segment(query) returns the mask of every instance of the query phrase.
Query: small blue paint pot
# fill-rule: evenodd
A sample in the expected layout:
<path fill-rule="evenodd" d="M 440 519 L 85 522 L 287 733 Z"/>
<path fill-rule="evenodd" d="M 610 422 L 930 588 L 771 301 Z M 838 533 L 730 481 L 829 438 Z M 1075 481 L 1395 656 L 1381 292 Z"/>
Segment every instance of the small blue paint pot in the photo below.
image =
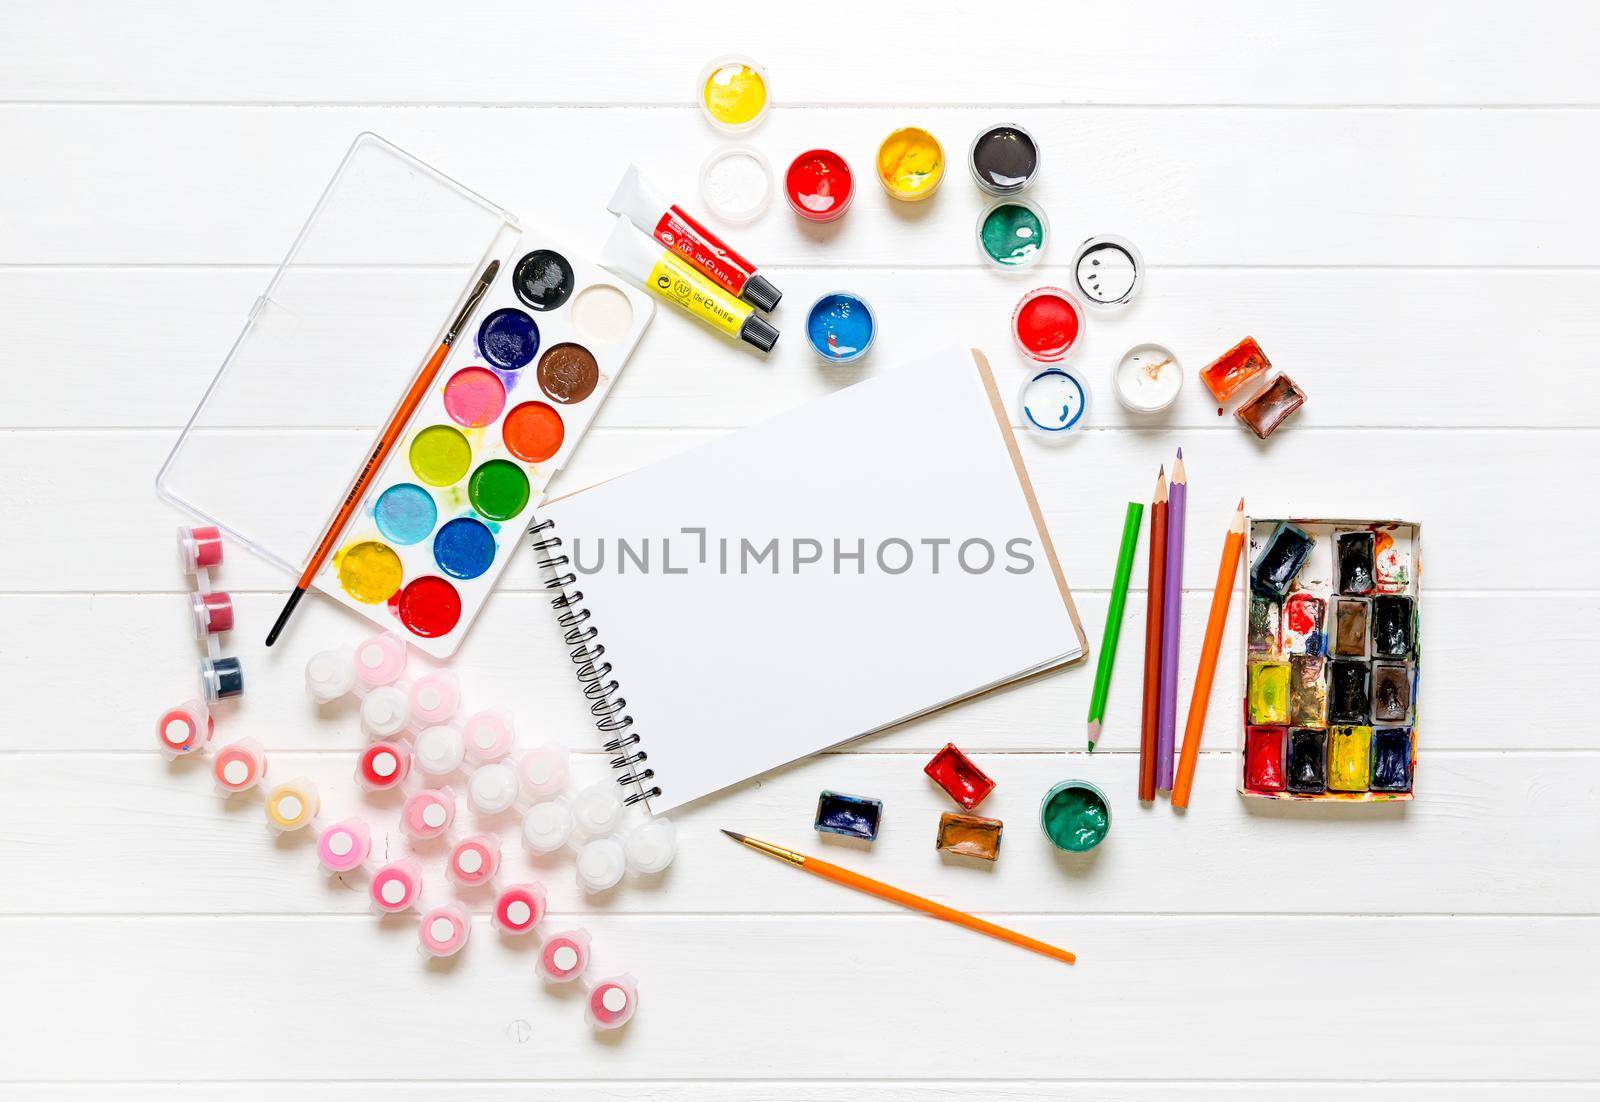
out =
<path fill-rule="evenodd" d="M 874 314 L 866 300 L 860 296 L 846 291 L 835 291 L 822 295 L 812 306 L 807 317 L 806 328 L 808 339 L 819 356 L 829 364 L 841 364 L 853 362 L 865 356 L 874 342 L 876 326 Z"/>

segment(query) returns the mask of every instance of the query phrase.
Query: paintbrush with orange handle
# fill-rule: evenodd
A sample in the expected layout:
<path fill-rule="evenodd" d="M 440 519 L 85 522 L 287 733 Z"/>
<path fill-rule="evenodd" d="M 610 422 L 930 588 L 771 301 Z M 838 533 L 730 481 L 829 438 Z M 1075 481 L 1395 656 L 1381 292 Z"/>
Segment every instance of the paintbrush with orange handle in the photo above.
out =
<path fill-rule="evenodd" d="M 436 378 L 452 345 L 497 274 L 500 265 L 498 260 L 491 262 L 478 281 L 436 350 L 415 378 L 410 388 L 386 424 L 372 453 L 349 487 L 341 505 L 309 559 L 295 587 L 266 638 L 266 647 L 274 644 L 344 530 L 361 499 Z"/>
<path fill-rule="evenodd" d="M 1187 808 L 1223 632 L 1242 549 L 1244 526 L 1244 502 L 1241 498 L 1226 536 L 1200 660 L 1186 721 L 1184 739 L 1170 800 L 1174 808 Z"/>
<path fill-rule="evenodd" d="M 747 846 L 786 862 L 822 878 L 1013 944 L 1069 964 L 1077 960 L 1073 953 L 835 865 L 776 845 L 724 829 L 722 833 Z"/>

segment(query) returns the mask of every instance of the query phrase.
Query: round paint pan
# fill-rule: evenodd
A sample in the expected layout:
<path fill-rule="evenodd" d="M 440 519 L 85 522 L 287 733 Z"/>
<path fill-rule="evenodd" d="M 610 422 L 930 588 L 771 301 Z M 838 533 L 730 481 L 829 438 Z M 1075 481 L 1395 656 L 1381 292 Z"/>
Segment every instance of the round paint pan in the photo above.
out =
<path fill-rule="evenodd" d="M 731 144 L 715 148 L 702 163 L 699 174 L 700 193 L 703 201 L 712 214 L 728 224 L 740 225 L 752 222 L 761 216 L 769 207 L 775 187 L 774 175 L 770 163 L 764 154 L 750 146 Z"/>
<path fill-rule="evenodd" d="M 1123 407 L 1138 413 L 1155 413 L 1169 408 L 1177 398 L 1183 383 L 1181 364 L 1173 352 L 1159 344 L 1148 342 L 1133 346 L 1124 354 L 1114 370 L 1113 381 L 1116 394 Z"/>
<path fill-rule="evenodd" d="M 881 185 L 891 198 L 906 202 L 917 202 L 927 199 L 935 193 L 943 179 L 945 163 L 943 148 L 931 133 L 919 127 L 905 127 L 892 131 L 880 144 L 876 158 L 876 174 Z"/>
<path fill-rule="evenodd" d="M 979 215 L 976 225 L 976 241 L 981 255 L 991 266 L 1004 271 L 1022 270 L 1038 262 L 1042 256 L 1049 239 L 1049 221 L 1043 209 L 1030 201 L 1014 198 L 1004 198 L 989 204 Z"/>
<path fill-rule="evenodd" d="M 741 133 L 752 129 L 762 121 L 770 105 L 770 88 L 765 70 L 749 58 L 741 55 L 726 55 L 710 63 L 702 72 L 698 96 L 700 108 L 707 119 L 714 127 L 728 133 Z"/>
<path fill-rule="evenodd" d="M 531 309 L 542 312 L 553 310 L 565 304 L 575 289 L 575 276 L 570 263 L 562 254 L 549 249 L 536 249 L 523 256 L 516 266 L 512 282 L 517 298 Z"/>
<path fill-rule="evenodd" d="M 1030 132 L 1019 125 L 1008 123 L 989 127 L 977 133 L 969 149 L 968 164 L 971 175 L 981 190 L 993 195 L 1014 195 L 1026 189 L 1037 177 L 1041 160 L 1039 147 Z"/>
<path fill-rule="evenodd" d="M 1086 425 L 1091 402 L 1091 393 L 1087 384 L 1080 375 L 1064 367 L 1052 366 L 1031 373 L 1023 380 L 1018 399 L 1018 413 L 1024 425 L 1032 435 L 1044 442 L 1055 444 L 1078 437 Z"/>
<path fill-rule="evenodd" d="M 1078 344 L 1083 332 L 1085 319 L 1082 306 L 1072 294 L 1059 288 L 1041 287 L 1029 292 L 1019 302 L 1012 315 L 1011 328 L 1015 342 L 1024 355 L 1039 362 L 1052 363 L 1063 360 Z"/>
<path fill-rule="evenodd" d="M 1047 793 L 1041 803 L 1040 812 L 1041 825 L 1046 835 L 1055 846 L 1067 852 L 1084 853 L 1096 848 L 1108 834 L 1111 823 L 1110 805 L 1104 793 L 1095 785 L 1086 781 L 1069 779 L 1056 784 Z"/>
<path fill-rule="evenodd" d="M 1081 244 L 1075 254 L 1072 266 L 1074 283 L 1080 295 L 1091 309 L 1107 312 L 1119 311 L 1135 298 L 1142 287 L 1145 260 L 1131 241 L 1112 235 L 1100 235 L 1088 239 Z"/>
<path fill-rule="evenodd" d="M 808 340 L 821 359 L 830 364 L 847 364 L 863 358 L 874 343 L 876 326 L 875 316 L 869 304 L 863 297 L 847 291 L 835 291 L 823 295 L 813 304 L 807 316 L 806 328 Z"/>
<path fill-rule="evenodd" d="M 625 293 L 617 287 L 607 283 L 595 283 L 583 289 L 573 301 L 572 316 L 574 327 L 585 340 L 594 345 L 607 345 L 616 343 L 626 336 L 634 321 L 633 305 Z"/>
<path fill-rule="evenodd" d="M 785 195 L 790 206 L 801 218 L 811 222 L 826 223 L 841 218 L 852 202 L 854 193 L 853 175 L 847 161 L 835 151 L 818 148 L 800 153 L 790 164 L 785 175 Z"/>

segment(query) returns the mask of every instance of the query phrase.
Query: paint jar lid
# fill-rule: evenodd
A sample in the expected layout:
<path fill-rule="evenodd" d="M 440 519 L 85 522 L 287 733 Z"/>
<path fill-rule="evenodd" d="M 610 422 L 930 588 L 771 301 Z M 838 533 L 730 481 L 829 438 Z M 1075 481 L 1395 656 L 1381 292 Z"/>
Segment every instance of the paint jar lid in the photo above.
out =
<path fill-rule="evenodd" d="M 839 290 L 821 295 L 813 304 L 807 314 L 806 335 L 811 346 L 824 362 L 831 364 L 846 364 L 862 359 L 874 344 L 876 332 L 876 317 L 869 303 L 864 297 L 851 292 Z M 840 336 L 845 336 L 844 347 L 839 344 Z"/>
<path fill-rule="evenodd" d="M 1037 142 L 1028 130 L 1014 123 L 1004 123 L 987 127 L 979 131 L 969 147 L 968 166 L 974 180 L 983 191 L 996 195 L 1014 195 L 1026 189 L 1037 177 L 1041 162 L 1041 152 Z"/>
<path fill-rule="evenodd" d="M 1135 413 L 1153 413 L 1168 409 L 1176 400 L 1183 384 L 1182 366 L 1175 354 L 1161 344 L 1146 342 L 1135 346 L 1124 353 L 1113 371 L 1113 388 L 1121 404 Z"/>
<path fill-rule="evenodd" d="M 1084 241 L 1075 252 L 1072 266 L 1074 285 L 1083 299 L 1093 310 L 1115 312 L 1127 306 L 1138 294 L 1142 287 L 1145 264 L 1141 253 L 1131 241 L 1114 235 L 1097 235 Z"/>
<path fill-rule="evenodd" d="M 991 266 L 1004 271 L 1018 271 L 1031 266 L 1040 260 L 1048 244 L 1050 233 L 1049 219 L 1042 207 L 1028 200 L 1015 197 L 1006 197 L 997 200 L 985 207 L 978 217 L 975 228 L 975 235 L 980 254 Z"/>
<path fill-rule="evenodd" d="M 744 55 L 724 55 L 711 62 L 702 71 L 697 97 L 702 113 L 714 127 L 728 133 L 739 133 L 751 130 L 762 121 L 770 105 L 770 86 L 765 69 Z"/>
<path fill-rule="evenodd" d="M 748 145 L 728 144 L 712 150 L 702 163 L 699 172 L 700 195 L 707 208 L 722 221 L 735 225 L 747 224 L 759 218 L 769 207 L 775 188 L 775 179 L 770 162 L 760 151 Z"/>
<path fill-rule="evenodd" d="M 1048 443 L 1059 443 L 1078 437 L 1087 423 L 1091 402 L 1091 391 L 1082 376 L 1066 367 L 1052 366 L 1030 372 L 1024 379 L 1018 395 L 1018 414 L 1023 424 L 1036 438 Z"/>

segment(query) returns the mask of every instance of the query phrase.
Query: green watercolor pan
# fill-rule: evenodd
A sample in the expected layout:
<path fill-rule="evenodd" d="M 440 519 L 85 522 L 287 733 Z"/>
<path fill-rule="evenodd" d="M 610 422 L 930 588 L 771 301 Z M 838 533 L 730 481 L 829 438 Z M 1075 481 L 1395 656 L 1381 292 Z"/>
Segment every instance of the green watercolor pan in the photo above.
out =
<path fill-rule="evenodd" d="M 265 292 L 249 310 L 246 325 L 159 473 L 160 495 L 225 531 L 283 572 L 286 585 L 300 570 L 369 455 L 383 427 L 491 260 L 500 271 L 451 347 L 433 384 L 380 468 L 313 585 L 436 658 L 454 653 L 508 562 L 547 486 L 576 448 L 652 317 L 653 303 L 545 233 L 373 134 L 357 137 Z"/>
<path fill-rule="evenodd" d="M 1419 719 L 1417 699 L 1421 660 L 1421 526 L 1413 521 L 1248 516 L 1239 594 L 1245 606 L 1241 645 L 1243 661 L 1238 792 L 1252 798 L 1309 801 L 1384 802 L 1413 799 Z"/>

